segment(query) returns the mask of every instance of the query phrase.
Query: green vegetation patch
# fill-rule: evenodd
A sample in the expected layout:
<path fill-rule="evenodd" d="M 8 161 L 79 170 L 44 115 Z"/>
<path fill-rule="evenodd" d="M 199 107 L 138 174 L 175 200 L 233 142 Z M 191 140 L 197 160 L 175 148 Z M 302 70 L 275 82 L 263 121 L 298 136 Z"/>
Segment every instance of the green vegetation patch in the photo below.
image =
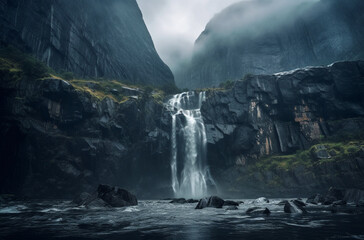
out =
<path fill-rule="evenodd" d="M 299 165 L 305 166 L 305 168 L 309 168 L 313 167 L 318 164 L 322 164 L 328 162 L 342 161 L 346 161 L 354 157 L 360 153 L 358 152 L 364 151 L 364 140 L 349 140 L 342 142 L 326 142 L 314 145 L 310 149 L 302 151 L 298 151 L 294 154 L 288 155 L 274 155 L 263 157 L 250 166 L 252 171 L 259 170 L 267 171 L 282 170 L 288 171 Z M 318 157 L 320 151 L 324 153 L 321 157 Z"/>

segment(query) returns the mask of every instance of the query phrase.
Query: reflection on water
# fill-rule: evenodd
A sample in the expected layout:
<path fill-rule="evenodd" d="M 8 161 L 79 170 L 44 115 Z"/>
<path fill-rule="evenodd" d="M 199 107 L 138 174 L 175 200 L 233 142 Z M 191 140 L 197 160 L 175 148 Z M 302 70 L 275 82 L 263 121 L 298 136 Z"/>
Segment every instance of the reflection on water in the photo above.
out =
<path fill-rule="evenodd" d="M 291 215 L 283 213 L 283 207 L 276 204 L 281 200 L 275 200 L 268 204 L 260 204 L 273 212 L 270 216 L 249 216 L 245 214 L 246 209 L 255 205 L 249 200 L 245 200 L 246 204 L 241 204 L 238 210 L 215 209 L 211 208 L 199 210 L 194 210 L 195 204 L 170 204 L 166 201 L 143 201 L 137 206 L 113 209 L 97 208 L 87 209 L 83 207 L 75 207 L 64 201 L 40 202 L 15 202 L 5 205 L 0 205 L 0 239 L 133 239 L 244 239 L 360 239 L 364 239 L 364 216 L 363 212 L 332 214 L 328 208 L 310 206 L 308 214 L 300 215 Z"/>

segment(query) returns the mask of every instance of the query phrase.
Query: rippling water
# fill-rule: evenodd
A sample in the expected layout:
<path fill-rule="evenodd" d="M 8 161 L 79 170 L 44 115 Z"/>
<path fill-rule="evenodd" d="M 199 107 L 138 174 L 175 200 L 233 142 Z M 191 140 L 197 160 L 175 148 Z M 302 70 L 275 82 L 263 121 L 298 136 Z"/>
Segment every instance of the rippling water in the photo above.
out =
<path fill-rule="evenodd" d="M 281 200 L 277 199 L 268 204 L 257 205 L 267 207 L 273 212 L 270 216 L 249 216 L 244 213 L 248 208 L 254 206 L 251 200 L 243 200 L 246 204 L 241 204 L 238 210 L 232 210 L 208 208 L 200 210 L 194 210 L 195 204 L 171 204 L 166 201 L 139 201 L 139 206 L 112 209 L 75 207 L 67 201 L 30 202 L 15 202 L 0 206 L 0 239 L 109 239 L 222 239 L 347 239 L 364 239 L 364 212 L 352 214 L 342 213 L 332 214 L 329 208 L 317 207 L 309 207 L 309 214 L 299 215 L 291 215 L 283 212 L 283 207 L 276 204 Z"/>

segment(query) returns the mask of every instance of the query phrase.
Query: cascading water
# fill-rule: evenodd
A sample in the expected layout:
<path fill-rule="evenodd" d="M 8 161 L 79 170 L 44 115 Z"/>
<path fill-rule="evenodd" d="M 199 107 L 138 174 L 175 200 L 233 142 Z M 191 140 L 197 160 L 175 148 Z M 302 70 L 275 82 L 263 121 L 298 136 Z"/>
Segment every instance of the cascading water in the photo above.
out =
<path fill-rule="evenodd" d="M 171 135 L 172 153 L 171 160 L 172 182 L 172 187 L 174 192 L 177 197 L 190 197 L 194 198 L 206 196 L 208 193 L 208 186 L 215 185 L 213 180 L 210 175 L 208 166 L 206 162 L 206 147 L 207 143 L 205 127 L 201 114 L 200 109 L 203 101 L 205 101 L 205 92 L 200 92 L 198 95 L 194 92 L 186 92 L 180 94 L 174 95 L 168 102 L 167 108 L 171 111 L 172 119 L 172 131 Z"/>

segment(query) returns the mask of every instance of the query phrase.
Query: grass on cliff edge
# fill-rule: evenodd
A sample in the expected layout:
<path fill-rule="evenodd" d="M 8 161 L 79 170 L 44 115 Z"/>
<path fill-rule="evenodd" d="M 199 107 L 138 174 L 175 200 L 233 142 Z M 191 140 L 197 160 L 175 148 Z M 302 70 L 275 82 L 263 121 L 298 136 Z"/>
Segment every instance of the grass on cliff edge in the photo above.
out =
<path fill-rule="evenodd" d="M 101 100 L 109 98 L 118 103 L 123 103 L 127 101 L 131 98 L 131 94 L 125 94 L 128 92 L 128 88 L 134 89 L 135 96 L 138 98 L 153 98 L 157 103 L 162 103 L 166 95 L 178 93 L 180 91 L 175 85 L 171 84 L 160 87 L 161 88 L 129 83 L 128 81 L 112 80 L 99 78 L 95 79 L 76 79 L 73 73 L 69 72 L 57 72 L 47 66 L 42 62 L 30 55 L 26 54 L 11 46 L 0 49 L 0 74 L 4 76 L 10 76 L 11 81 L 15 82 L 25 77 L 36 80 L 43 80 L 49 78 L 54 78 L 64 80 L 70 83 L 76 90 L 87 94 L 96 99 Z"/>
<path fill-rule="evenodd" d="M 358 155 L 362 151 L 364 151 L 364 140 L 352 140 L 336 142 L 324 142 L 319 144 L 313 145 L 310 149 L 302 151 L 298 151 L 294 154 L 288 155 L 274 155 L 263 157 L 254 164 L 250 166 L 252 171 L 262 170 L 265 171 L 283 170 L 287 171 L 299 165 L 303 165 L 307 168 L 311 168 L 316 165 L 323 164 L 327 162 L 334 162 L 345 161 L 354 157 Z M 315 154 L 320 151 L 324 145 L 325 151 L 329 154 L 329 158 L 318 159 Z"/>

